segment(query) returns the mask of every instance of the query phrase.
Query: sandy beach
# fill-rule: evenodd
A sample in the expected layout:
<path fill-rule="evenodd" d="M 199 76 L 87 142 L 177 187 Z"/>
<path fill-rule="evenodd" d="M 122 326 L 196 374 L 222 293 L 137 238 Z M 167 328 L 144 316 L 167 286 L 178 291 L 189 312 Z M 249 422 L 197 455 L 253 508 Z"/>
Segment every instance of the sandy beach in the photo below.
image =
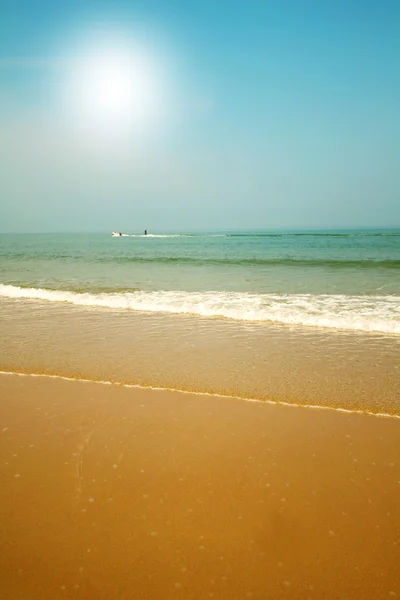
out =
<path fill-rule="evenodd" d="M 343 599 L 372 600 L 400 597 L 399 552 L 399 441 L 399 419 L 260 403 L 217 397 L 64 380 L 59 378 L 0 375 L 0 435 L 0 598 L 28 600 L 63 598 L 207 599 Z"/>
<path fill-rule="evenodd" d="M 399 122 L 400 2 L 233 2 L 154 0 L 0 0 L 0 600 L 400 600 L 400 235 Z"/>

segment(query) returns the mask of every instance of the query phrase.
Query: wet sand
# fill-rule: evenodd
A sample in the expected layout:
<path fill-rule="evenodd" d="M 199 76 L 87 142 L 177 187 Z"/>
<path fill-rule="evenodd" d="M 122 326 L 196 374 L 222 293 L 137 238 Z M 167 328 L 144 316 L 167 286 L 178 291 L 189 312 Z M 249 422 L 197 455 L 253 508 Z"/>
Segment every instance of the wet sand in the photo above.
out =
<path fill-rule="evenodd" d="M 371 600 L 400 598 L 400 493 L 400 423 L 398 419 L 248 402 L 241 400 L 27 376 L 0 375 L 0 598 L 17 600 L 78 599 L 136 599 L 140 600 L 199 599 Z"/>
<path fill-rule="evenodd" d="M 61 375 L 66 377 L 108 381 L 265 400 L 271 399 L 291 403 L 326 406 L 400 415 L 400 335 L 387 336 L 365 332 L 361 334 L 304 327 L 275 326 L 265 323 L 251 323 L 187 316 L 85 308 L 65 305 L 61 303 L 20 302 L 1 299 L 0 310 L 3 334 L 0 338 L 0 371 Z"/>

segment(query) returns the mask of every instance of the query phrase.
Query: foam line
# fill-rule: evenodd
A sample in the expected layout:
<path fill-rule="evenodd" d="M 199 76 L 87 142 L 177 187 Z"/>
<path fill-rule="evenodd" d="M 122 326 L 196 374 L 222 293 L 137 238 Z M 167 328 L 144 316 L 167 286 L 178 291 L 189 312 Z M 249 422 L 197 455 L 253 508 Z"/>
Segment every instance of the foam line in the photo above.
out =
<path fill-rule="evenodd" d="M 181 390 L 176 388 L 152 386 L 148 385 L 122 383 L 104 380 L 94 380 L 83 378 L 76 378 L 59 375 L 28 373 L 9 371 L 0 371 L 0 375 L 10 376 L 31 377 L 39 377 L 51 379 L 58 379 L 68 381 L 75 381 L 85 383 L 93 383 L 103 385 L 112 385 L 126 388 L 166 392 L 171 392 L 188 395 L 204 396 L 224 399 L 237 400 L 265 405 L 269 405 L 282 406 L 294 408 L 302 408 L 316 410 L 326 410 L 343 413 L 362 415 L 400 420 L 400 415 L 387 413 L 367 411 L 320 405 L 303 404 L 272 400 L 265 400 L 222 394 L 218 394 L 207 392 Z"/>
<path fill-rule="evenodd" d="M 193 292 L 176 290 L 168 291 L 135 291 L 111 293 L 81 293 L 65 290 L 56 290 L 36 288 L 29 288 L 0 284 L 0 297 L 51 302 L 61 302 L 83 306 L 148 312 L 182 314 L 206 317 L 221 317 L 239 321 L 265 322 L 313 327 L 394 334 L 400 334 L 400 295 L 362 296 L 316 294 L 260 294 L 240 292 L 221 292 L 217 291 Z"/>

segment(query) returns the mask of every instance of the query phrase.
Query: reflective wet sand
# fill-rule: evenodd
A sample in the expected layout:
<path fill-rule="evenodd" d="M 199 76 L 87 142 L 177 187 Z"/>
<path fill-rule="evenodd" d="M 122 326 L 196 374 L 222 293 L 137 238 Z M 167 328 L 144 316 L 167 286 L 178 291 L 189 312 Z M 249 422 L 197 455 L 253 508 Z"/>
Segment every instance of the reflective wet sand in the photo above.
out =
<path fill-rule="evenodd" d="M 0 598 L 59 599 L 139 598 L 160 600 L 187 599 L 343 599 L 370 600 L 400 598 L 399 549 L 400 519 L 399 420 L 248 402 L 240 400 L 124 388 L 120 386 L 3 374 L 0 378 Z"/>
<path fill-rule="evenodd" d="M 2 333 L 0 352 L 0 370 L 58 374 L 73 377 L 116 381 L 153 386 L 223 394 L 251 398 L 265 399 L 395 414 L 400 414 L 400 336 L 342 332 L 330 330 L 233 322 L 228 320 L 140 313 L 122 310 L 94 309 L 29 301 L 3 300 L 1 304 Z"/>

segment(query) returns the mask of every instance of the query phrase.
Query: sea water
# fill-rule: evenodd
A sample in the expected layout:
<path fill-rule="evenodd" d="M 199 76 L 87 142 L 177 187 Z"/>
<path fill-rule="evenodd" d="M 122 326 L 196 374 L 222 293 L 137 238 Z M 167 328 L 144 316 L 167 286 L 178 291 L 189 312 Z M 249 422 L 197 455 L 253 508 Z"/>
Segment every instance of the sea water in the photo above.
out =
<path fill-rule="evenodd" d="M 293 231 L 135 234 L 112 238 L 111 233 L 87 234 L 0 235 L 0 314 L 3 324 L 2 368 L 59 372 L 73 376 L 79 374 L 145 384 L 285 400 L 298 399 L 326 404 L 328 400 L 340 406 L 380 405 L 379 396 L 396 413 L 399 375 L 400 327 L 400 230 L 350 231 Z"/>
<path fill-rule="evenodd" d="M 128 235 L 115 238 L 107 234 L 3 235 L 0 239 L 0 293 L 1 297 L 33 299 L 50 302 L 66 302 L 78 305 L 107 307 L 135 311 L 181 313 L 202 316 L 340 329 L 400 333 L 400 231 L 369 231 L 331 232 L 294 232 L 252 233 Z"/>

